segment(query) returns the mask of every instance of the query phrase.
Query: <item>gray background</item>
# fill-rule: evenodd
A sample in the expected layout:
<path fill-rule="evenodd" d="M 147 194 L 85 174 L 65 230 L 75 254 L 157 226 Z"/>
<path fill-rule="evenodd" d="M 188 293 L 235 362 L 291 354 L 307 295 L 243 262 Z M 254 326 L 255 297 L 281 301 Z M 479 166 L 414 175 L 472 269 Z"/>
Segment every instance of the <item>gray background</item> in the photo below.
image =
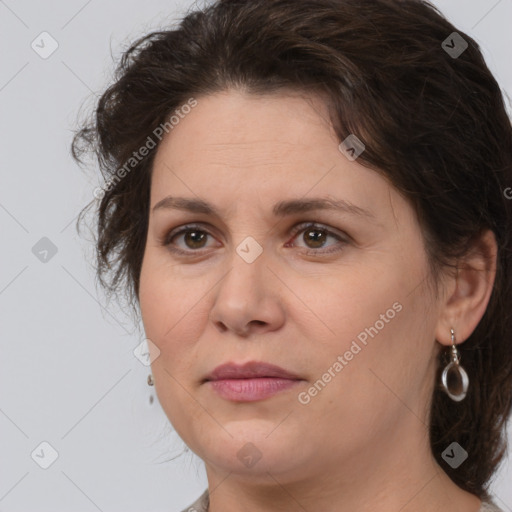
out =
<path fill-rule="evenodd" d="M 168 26 L 193 4 L 189 1 L 136 0 L 52 0 L 43 2 L 0 0 L 0 145 L 1 153 L 0 221 L 1 230 L 0 301 L 1 356 L 0 363 L 0 511 L 178 511 L 192 503 L 207 486 L 202 462 L 189 452 L 169 463 L 159 464 L 167 458 L 179 456 L 185 447 L 172 429 L 146 380 L 149 370 L 132 353 L 145 337 L 139 324 L 138 330 L 114 303 L 107 305 L 96 285 L 91 264 L 94 251 L 86 234 L 79 238 L 74 225 L 79 210 L 92 199 L 92 191 L 102 183 L 98 175 L 81 171 L 70 157 L 69 146 L 79 111 L 88 108 L 112 76 L 114 58 L 135 38 L 153 29 Z M 475 38 L 481 45 L 489 65 L 504 90 L 512 92 L 511 46 L 512 0 L 439 0 L 434 2 L 457 27 Z M 512 511 L 512 469 L 509 456 L 491 487 L 497 503 L 507 511 Z M 47 59 L 40 56 L 51 49 L 52 39 L 39 35 L 46 30 L 59 46 Z M 39 465 L 51 461 L 51 449 L 42 443 L 47 441 L 59 456 L 46 470 Z M 47 237 L 58 252 L 42 253 L 48 243 L 40 238 Z"/>

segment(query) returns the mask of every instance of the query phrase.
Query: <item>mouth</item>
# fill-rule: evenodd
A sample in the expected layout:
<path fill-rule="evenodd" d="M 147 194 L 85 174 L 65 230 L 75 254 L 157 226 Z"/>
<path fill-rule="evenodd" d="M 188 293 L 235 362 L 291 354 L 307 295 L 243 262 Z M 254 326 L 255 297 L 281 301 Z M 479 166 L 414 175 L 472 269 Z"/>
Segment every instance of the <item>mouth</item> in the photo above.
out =
<path fill-rule="evenodd" d="M 305 380 L 299 376 L 273 364 L 261 362 L 250 362 L 243 365 L 238 365 L 234 363 L 228 363 L 219 366 L 204 379 L 203 383 L 208 385 L 215 392 L 227 400 L 241 402 L 250 402 L 265 399 L 296 386 Z"/>

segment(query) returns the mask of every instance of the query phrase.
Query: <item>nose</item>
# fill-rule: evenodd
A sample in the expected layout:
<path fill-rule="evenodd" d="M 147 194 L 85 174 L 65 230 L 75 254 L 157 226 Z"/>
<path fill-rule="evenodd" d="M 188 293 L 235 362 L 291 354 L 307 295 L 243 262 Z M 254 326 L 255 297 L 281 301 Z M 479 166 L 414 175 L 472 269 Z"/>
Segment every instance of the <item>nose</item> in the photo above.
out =
<path fill-rule="evenodd" d="M 264 252 L 255 261 L 248 263 L 235 254 L 233 258 L 232 266 L 214 289 L 214 302 L 209 316 L 215 327 L 222 332 L 231 331 L 242 337 L 247 337 L 254 333 L 260 333 L 277 330 L 283 325 L 285 316 L 282 297 L 280 297 L 280 281 L 276 276 L 276 272 L 269 267 Z"/>

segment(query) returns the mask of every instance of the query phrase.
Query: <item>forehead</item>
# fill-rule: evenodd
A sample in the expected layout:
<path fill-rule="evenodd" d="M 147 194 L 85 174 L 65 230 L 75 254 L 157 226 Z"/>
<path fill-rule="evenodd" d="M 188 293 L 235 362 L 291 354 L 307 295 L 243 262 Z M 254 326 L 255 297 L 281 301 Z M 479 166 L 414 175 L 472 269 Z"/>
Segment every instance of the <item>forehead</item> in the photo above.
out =
<path fill-rule="evenodd" d="M 202 150 L 186 154 L 188 160 L 206 156 L 210 160 L 217 158 L 227 159 L 237 165 L 256 164 L 264 158 L 283 159 L 294 159 L 294 154 L 308 152 L 313 159 L 319 152 L 313 151 L 320 145 L 336 144 L 336 136 L 330 125 L 325 104 L 316 96 L 303 94 L 295 92 L 259 95 L 230 90 L 196 98 L 197 105 L 175 125 L 164 138 L 158 152 L 166 151 L 173 160 L 179 160 L 192 148 Z"/>
<path fill-rule="evenodd" d="M 349 161 L 338 149 L 339 142 L 331 125 L 326 106 L 319 97 L 295 93 L 258 96 L 234 91 L 229 91 L 196 98 L 198 103 L 162 140 L 154 162 L 151 201 L 152 208 L 170 194 L 190 198 L 207 198 L 212 205 L 220 204 L 231 212 L 253 203 L 272 200 L 272 209 L 280 200 L 314 197 L 329 197 L 334 200 L 341 199 L 368 211 L 375 211 L 375 206 L 389 204 L 389 186 L 382 176 L 354 161 Z"/>

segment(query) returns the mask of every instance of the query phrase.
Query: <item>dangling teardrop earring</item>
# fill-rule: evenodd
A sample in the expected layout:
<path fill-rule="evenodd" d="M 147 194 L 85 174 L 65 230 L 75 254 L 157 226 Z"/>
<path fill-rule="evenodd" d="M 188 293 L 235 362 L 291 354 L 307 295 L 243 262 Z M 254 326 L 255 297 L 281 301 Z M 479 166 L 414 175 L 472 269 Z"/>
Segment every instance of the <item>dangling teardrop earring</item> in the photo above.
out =
<path fill-rule="evenodd" d="M 456 346 L 455 339 L 455 334 L 453 329 L 450 329 L 451 333 L 451 338 L 452 344 L 450 358 L 451 356 L 451 362 L 447 364 L 442 373 L 442 385 L 445 391 L 452 400 L 458 402 L 464 399 L 466 395 L 469 383 L 469 379 L 467 374 L 463 367 L 459 364 L 460 360 L 460 354 Z M 457 376 L 457 388 L 454 392 L 450 391 L 448 383 L 448 376 L 450 372 L 456 372 Z"/>

